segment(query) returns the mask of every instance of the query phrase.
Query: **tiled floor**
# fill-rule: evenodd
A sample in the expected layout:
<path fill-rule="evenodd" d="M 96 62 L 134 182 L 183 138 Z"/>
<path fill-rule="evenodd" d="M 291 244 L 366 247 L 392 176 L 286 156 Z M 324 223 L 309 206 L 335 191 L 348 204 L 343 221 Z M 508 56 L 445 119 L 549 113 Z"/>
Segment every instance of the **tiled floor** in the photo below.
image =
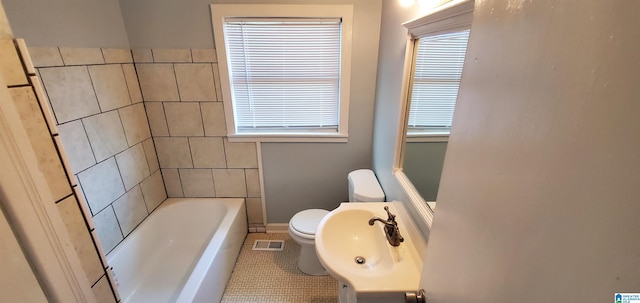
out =
<path fill-rule="evenodd" d="M 221 302 L 225 303 L 234 302 L 274 302 L 283 303 L 287 302 L 332 303 L 337 302 L 338 293 L 336 280 L 330 276 L 309 276 L 302 273 L 297 267 L 297 262 L 300 246 L 286 234 L 250 233 L 245 241 Z M 285 240 L 284 251 L 252 251 L 254 241 L 263 239 Z"/>

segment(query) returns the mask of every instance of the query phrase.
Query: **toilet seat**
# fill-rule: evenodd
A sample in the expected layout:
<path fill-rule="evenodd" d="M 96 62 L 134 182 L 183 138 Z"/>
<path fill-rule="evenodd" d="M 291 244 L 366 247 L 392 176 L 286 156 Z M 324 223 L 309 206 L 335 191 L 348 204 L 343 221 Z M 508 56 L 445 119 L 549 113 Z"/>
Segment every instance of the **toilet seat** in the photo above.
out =
<path fill-rule="evenodd" d="M 322 209 L 307 209 L 299 212 L 292 217 L 289 223 L 290 231 L 297 236 L 302 238 L 311 240 L 315 239 L 315 233 L 320 221 L 330 212 Z"/>

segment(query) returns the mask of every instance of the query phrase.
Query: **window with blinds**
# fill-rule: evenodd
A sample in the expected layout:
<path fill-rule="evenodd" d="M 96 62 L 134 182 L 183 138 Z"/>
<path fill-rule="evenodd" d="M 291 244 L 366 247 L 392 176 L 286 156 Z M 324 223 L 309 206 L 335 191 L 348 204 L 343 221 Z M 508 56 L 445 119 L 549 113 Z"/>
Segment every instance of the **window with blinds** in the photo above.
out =
<path fill-rule="evenodd" d="M 338 132 L 340 117 L 341 37 L 341 19 L 295 18 L 225 18 L 224 27 L 236 133 L 258 133 Z"/>
<path fill-rule="evenodd" d="M 410 110 L 408 120 L 408 134 L 449 134 L 452 125 L 453 115 L 465 57 L 468 39 L 470 30 L 465 30 L 434 35 L 422 37 L 416 42 L 415 61 L 410 92 Z"/>

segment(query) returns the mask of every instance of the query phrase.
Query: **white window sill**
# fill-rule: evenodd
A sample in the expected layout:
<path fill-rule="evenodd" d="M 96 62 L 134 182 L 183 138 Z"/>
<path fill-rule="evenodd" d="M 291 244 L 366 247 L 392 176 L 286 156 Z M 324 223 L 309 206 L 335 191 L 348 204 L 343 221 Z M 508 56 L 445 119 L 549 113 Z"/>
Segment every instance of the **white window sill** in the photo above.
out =
<path fill-rule="evenodd" d="M 228 134 L 228 140 L 231 142 L 289 142 L 306 143 L 323 142 L 344 143 L 348 142 L 348 135 L 344 134 L 329 134 L 307 133 L 297 133 L 295 134 Z"/>
<path fill-rule="evenodd" d="M 449 138 L 449 134 L 447 133 L 440 134 L 428 133 L 408 133 L 406 138 L 406 142 L 448 142 Z"/>

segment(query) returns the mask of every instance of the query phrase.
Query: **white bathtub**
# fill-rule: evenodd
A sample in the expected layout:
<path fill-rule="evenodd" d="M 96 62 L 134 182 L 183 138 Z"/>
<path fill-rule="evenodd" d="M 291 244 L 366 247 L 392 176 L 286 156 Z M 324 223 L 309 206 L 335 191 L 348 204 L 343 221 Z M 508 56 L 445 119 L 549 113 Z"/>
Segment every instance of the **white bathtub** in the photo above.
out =
<path fill-rule="evenodd" d="M 169 198 L 107 256 L 107 260 L 114 273 L 119 293 L 123 303 L 204 302 L 219 302 L 226 286 L 247 233 L 247 224 L 244 199 L 192 198 Z"/>

